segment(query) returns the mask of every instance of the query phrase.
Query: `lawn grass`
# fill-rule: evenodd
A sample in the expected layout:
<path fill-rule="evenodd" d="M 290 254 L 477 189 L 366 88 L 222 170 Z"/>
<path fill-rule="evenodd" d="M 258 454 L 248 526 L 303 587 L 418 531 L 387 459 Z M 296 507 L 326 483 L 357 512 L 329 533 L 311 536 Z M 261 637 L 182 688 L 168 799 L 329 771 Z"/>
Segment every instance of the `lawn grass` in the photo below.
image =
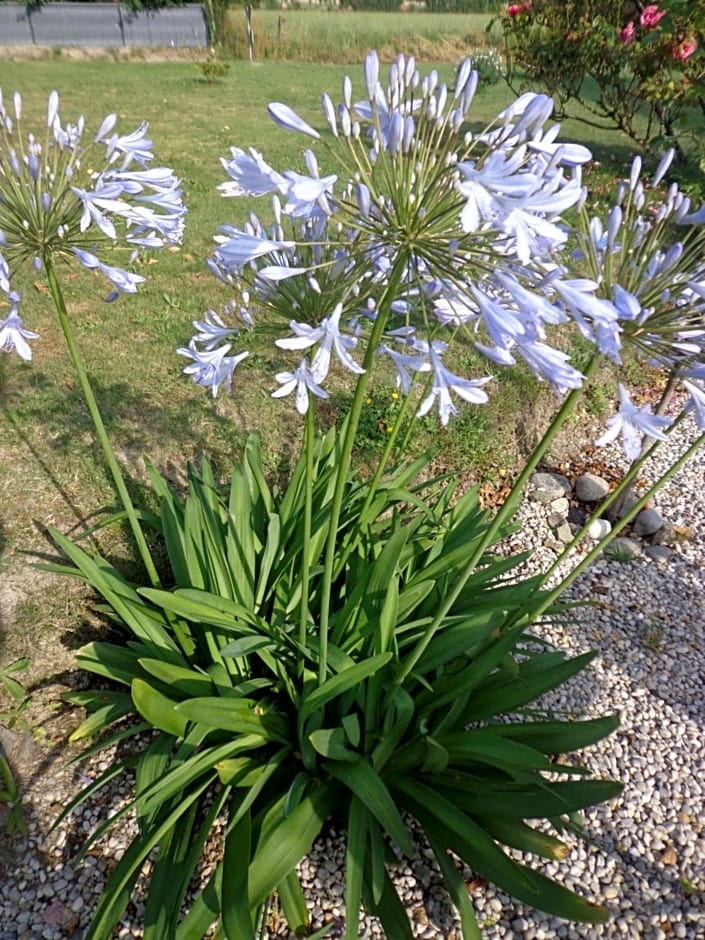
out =
<path fill-rule="evenodd" d="M 189 213 L 183 249 L 160 252 L 144 260 L 139 270 L 149 278 L 136 296 L 123 296 L 110 305 L 103 302 L 107 286 L 82 269 L 67 271 L 64 285 L 75 326 L 110 434 L 140 500 L 149 498 L 144 458 L 149 458 L 174 481 L 183 480 L 185 461 L 209 455 L 219 476 L 226 479 L 250 429 L 260 429 L 269 470 L 277 473 L 296 449 L 300 423 L 291 403 L 272 401 L 273 375 L 282 365 L 269 342 L 255 341 L 248 378 L 229 396 L 223 393 L 215 400 L 180 374 L 184 362 L 174 351 L 191 337 L 191 322 L 210 307 L 218 308 L 230 299 L 229 293 L 204 267 L 215 227 L 223 222 L 242 223 L 250 204 L 220 198 L 215 186 L 225 178 L 219 160 L 233 146 L 258 148 L 276 169 L 303 169 L 304 138 L 279 130 L 267 117 L 266 104 L 283 99 L 316 126 L 323 127 L 319 93 L 327 89 L 336 100 L 345 71 L 351 71 L 358 91 L 362 86 L 362 69 L 316 63 L 234 63 L 224 80 L 209 85 L 193 63 L 71 62 L 59 57 L 24 63 L 0 62 L 0 84 L 7 99 L 15 89 L 23 93 L 25 114 L 42 126 L 48 91 L 58 89 L 64 121 L 84 112 L 93 130 L 105 114 L 117 109 L 125 132 L 147 119 L 159 162 L 173 167 L 182 179 Z M 42 281 L 32 277 L 22 287 L 25 324 L 41 334 L 29 366 L 14 356 L 0 356 L 0 565 L 21 550 L 47 551 L 40 527 L 49 523 L 65 531 L 78 531 L 99 509 L 114 506 L 114 496 Z M 458 424 L 439 435 L 435 422 L 419 426 L 420 440 L 433 439 L 444 443 L 443 466 L 472 479 L 497 479 L 498 468 L 511 469 L 523 428 L 537 423 L 536 411 L 547 399 L 526 390 L 528 378 L 516 370 L 480 416 L 469 409 Z M 580 125 L 568 124 L 563 135 L 595 145 L 600 165 L 590 172 L 599 193 L 625 173 L 632 147 L 620 134 L 594 136 Z M 479 90 L 471 114 L 476 128 L 483 127 L 513 96 L 503 85 Z M 361 452 L 361 460 L 375 460 L 375 433 L 391 405 L 391 381 L 368 418 L 371 446 Z M 100 536 L 114 555 L 130 555 L 119 531 Z M 438 64 L 442 80 L 452 79 L 452 65 Z M 12 657 L 0 650 L 0 664 Z M 267 200 L 259 204 L 266 217 Z"/>

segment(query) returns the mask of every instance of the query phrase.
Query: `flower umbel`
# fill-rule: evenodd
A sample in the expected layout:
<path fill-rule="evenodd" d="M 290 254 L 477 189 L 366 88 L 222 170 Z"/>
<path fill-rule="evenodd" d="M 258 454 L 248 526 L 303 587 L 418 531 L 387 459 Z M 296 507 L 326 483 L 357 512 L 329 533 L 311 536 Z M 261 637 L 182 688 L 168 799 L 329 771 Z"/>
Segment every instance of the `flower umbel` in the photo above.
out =
<path fill-rule="evenodd" d="M 0 287 L 8 294 L 10 277 L 14 287 L 22 276 L 22 269 L 28 262 L 37 271 L 61 258 L 75 258 L 85 267 L 101 272 L 118 291 L 132 292 L 144 278 L 100 259 L 95 252 L 118 246 L 122 239 L 125 253 L 132 257 L 136 248 L 153 248 L 181 243 L 185 213 L 179 181 L 169 168 L 146 166 L 153 158 L 151 141 L 146 138 L 147 125 L 143 125 L 130 135 L 111 134 L 117 119 L 114 114 L 105 119 L 94 140 L 88 139 L 85 120 L 80 116 L 74 125 L 61 123 L 58 93 L 50 93 L 45 126 L 41 132 L 26 130 L 20 95 L 15 95 L 14 118 L 0 102 L 0 265 Z M 91 170 L 91 165 L 102 165 L 102 171 Z"/>
<path fill-rule="evenodd" d="M 311 137 L 328 162 L 334 154 L 337 175 L 321 175 L 314 150 L 305 151 L 306 173 L 273 170 L 258 151 L 233 148 L 231 158 L 222 161 L 232 181 L 219 187 L 225 196 L 266 194 L 273 198 L 273 222 L 268 225 L 252 214 L 244 227 L 222 226 L 209 265 L 223 282 L 255 299 L 261 312 L 283 319 L 296 335 L 276 340 L 280 349 L 295 351 L 317 347 L 308 370 L 293 372 L 301 395 L 309 388 L 307 376 L 320 387 L 330 380 L 332 350 L 345 370 L 369 377 L 376 358 L 394 362 L 403 389 L 425 403 L 437 399 L 443 424 L 456 412 L 449 391 L 476 405 L 487 400 L 479 388 L 486 380 L 455 376 L 437 359 L 415 368 L 416 358 L 460 329 L 497 363 L 512 364 L 511 347 L 560 392 L 581 382 L 580 373 L 565 366 L 561 353 L 550 346 L 545 327 L 566 319 L 553 285 L 546 277 L 547 266 L 555 266 L 566 239 L 560 215 L 581 199 L 580 166 L 591 157 L 586 148 L 556 143 L 557 127 L 545 127 L 553 106 L 547 96 L 526 94 L 477 136 L 466 133 L 465 122 L 478 82 L 469 60 L 460 67 L 455 89 L 448 89 L 433 71 L 422 79 L 412 58 L 398 57 L 390 69 L 386 86 L 381 83 L 378 57 L 372 52 L 365 63 L 363 100 L 355 100 L 350 79 L 344 80 L 342 101 L 336 106 L 329 95 L 323 95 L 323 118 L 331 133 L 325 137 L 283 104 L 270 105 L 270 114 L 280 126 Z M 511 272 L 512 291 L 497 281 L 497 271 Z M 433 373 L 433 392 L 424 391 L 427 368 Z M 189 348 L 195 351 L 203 341 L 198 331 Z M 357 347 L 364 362 L 356 362 L 349 353 Z"/>

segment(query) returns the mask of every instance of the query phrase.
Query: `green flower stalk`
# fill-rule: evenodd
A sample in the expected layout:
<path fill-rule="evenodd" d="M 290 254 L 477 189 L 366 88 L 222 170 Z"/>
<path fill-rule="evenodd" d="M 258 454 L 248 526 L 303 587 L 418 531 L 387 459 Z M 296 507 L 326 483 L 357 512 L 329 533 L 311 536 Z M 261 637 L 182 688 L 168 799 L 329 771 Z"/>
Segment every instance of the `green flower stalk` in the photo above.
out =
<path fill-rule="evenodd" d="M 57 273 L 59 263 L 74 262 L 101 273 L 112 286 L 106 300 L 114 300 L 119 292 L 134 293 L 145 278 L 128 269 L 103 262 L 95 252 L 120 247 L 130 263 L 136 259 L 140 250 L 181 243 L 185 210 L 178 181 L 169 168 L 149 168 L 153 155 L 145 124 L 126 136 L 114 133 L 117 115 L 106 116 L 93 141 L 86 141 L 85 120 L 80 116 L 75 125 L 60 123 L 58 93 L 50 93 L 43 132 L 26 131 L 20 94 L 14 93 L 12 114 L 6 109 L 0 89 L 0 288 L 10 307 L 9 313 L 0 323 L 0 349 L 16 353 L 27 362 L 33 357 L 29 342 L 39 336 L 25 327 L 20 314 L 21 294 L 16 288 L 29 268 L 45 276 L 74 367 L 102 449 L 151 583 L 160 583 L 139 520 L 105 429 L 85 366 L 80 354 Z M 103 165 L 102 171 L 87 169 L 93 165 Z"/>

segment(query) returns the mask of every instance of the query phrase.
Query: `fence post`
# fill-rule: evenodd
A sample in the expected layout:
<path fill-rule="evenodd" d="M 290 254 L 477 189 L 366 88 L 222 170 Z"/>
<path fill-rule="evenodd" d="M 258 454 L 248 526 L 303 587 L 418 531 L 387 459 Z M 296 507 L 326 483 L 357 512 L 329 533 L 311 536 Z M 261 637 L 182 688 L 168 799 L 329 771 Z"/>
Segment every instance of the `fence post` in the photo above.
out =
<path fill-rule="evenodd" d="M 119 26 L 121 38 L 121 42 L 123 47 L 126 45 L 121 5 L 118 1 L 117 6 L 117 10 Z"/>
<path fill-rule="evenodd" d="M 251 21 L 251 16 L 252 8 L 249 4 L 245 6 L 245 10 L 247 29 L 247 37 L 249 57 L 251 63 L 253 60 L 254 42 Z"/>

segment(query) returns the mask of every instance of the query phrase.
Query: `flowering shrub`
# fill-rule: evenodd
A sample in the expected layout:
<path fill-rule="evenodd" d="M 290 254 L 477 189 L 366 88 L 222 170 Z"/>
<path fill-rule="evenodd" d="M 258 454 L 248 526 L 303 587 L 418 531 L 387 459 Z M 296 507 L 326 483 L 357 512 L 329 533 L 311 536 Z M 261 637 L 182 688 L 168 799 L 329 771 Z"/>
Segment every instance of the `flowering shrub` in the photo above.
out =
<path fill-rule="evenodd" d="M 624 349 L 655 363 L 677 384 L 702 434 L 611 530 L 614 537 L 705 439 L 705 209 L 694 210 L 678 188 L 658 189 L 674 154 L 667 153 L 650 185 L 643 181 L 638 158 L 605 217 L 589 217 L 581 175 L 587 148 L 559 142 L 549 97 L 527 92 L 476 135 L 465 130 L 478 79 L 469 61 L 460 66 L 453 91 L 400 55 L 383 83 L 376 53 L 366 57 L 362 99 L 346 77 L 338 105 L 324 93 L 322 131 L 278 101 L 268 108 L 277 125 L 306 139 L 305 172 L 274 169 L 259 152 L 235 147 L 224 160 L 224 197 L 263 196 L 269 215 L 219 227 L 208 266 L 227 287 L 228 304 L 197 319 L 191 341 L 179 350 L 187 376 L 214 394 L 237 386 L 248 369 L 251 331 L 265 326 L 285 360 L 270 390 L 304 427 L 302 451 L 283 491 L 266 483 L 257 435 L 252 437 L 224 492 L 207 464 L 189 471 L 189 494 L 181 499 L 152 471 L 170 574 L 163 586 L 128 583 L 111 565 L 50 530 L 78 576 L 97 591 L 128 642 L 88 644 L 78 655 L 79 665 L 116 684 L 69 697 L 92 712 L 73 737 L 100 736 L 90 751 L 130 738 L 133 746 L 67 808 L 91 797 L 119 773 L 135 768 L 135 799 L 92 834 L 84 851 L 126 812 L 136 812 L 139 831 L 111 874 L 86 939 L 110 938 L 142 871 L 151 864 L 144 910 L 144 940 L 201 938 L 215 925 L 219 936 L 250 939 L 266 931 L 268 900 L 276 890 L 293 933 L 307 936 L 312 926 L 295 868 L 331 819 L 347 833 L 344 937 L 357 940 L 361 905 L 380 918 L 387 937 L 407 940 L 413 933 L 389 869 L 417 849 L 408 819 L 428 842 L 468 940 L 480 934 L 456 857 L 518 899 L 569 920 L 602 923 L 608 913 L 507 853 L 507 846 L 548 859 L 564 858 L 575 812 L 618 794 L 619 783 L 592 779 L 573 754 L 614 730 L 615 717 L 565 722 L 541 711 L 535 700 L 589 665 L 590 653 L 571 659 L 532 641 L 532 630 L 546 617 L 567 616 L 560 594 L 606 543 L 594 547 L 556 589 L 518 572 L 524 556 L 504 557 L 497 545 L 508 532 L 525 484 L 576 407 L 592 374 L 607 360 L 619 367 Z M 557 416 L 494 515 L 445 476 L 422 480 L 429 454 L 392 462 L 393 448 L 410 417 L 435 413 L 444 426 L 463 408 L 483 406 L 500 374 L 520 361 L 557 392 Z M 624 493 L 654 451 L 682 422 L 634 404 L 622 382 L 619 408 L 602 440 L 621 437 L 635 465 L 597 513 Z M 369 478 L 355 473 L 350 460 L 365 406 L 377 377 L 396 385 L 399 406 L 376 468 Z M 340 426 L 316 432 L 319 403 L 338 382 L 354 391 Z M 453 345 L 468 343 L 484 357 L 485 368 L 470 377 L 453 366 Z M 581 372 L 560 346 L 572 328 L 593 345 Z M 217 831 L 223 853 L 212 872 L 201 878 L 199 862 Z M 90 220 L 107 206 L 81 192 L 78 217 Z M 570 230 L 562 218 L 574 210 L 580 223 Z"/>
<path fill-rule="evenodd" d="M 641 146 L 661 152 L 667 145 L 689 150 L 689 123 L 693 113 L 705 114 L 705 54 L 703 50 L 705 19 L 702 4 L 671 0 L 645 5 L 619 0 L 543 0 L 534 4 L 527 2 L 509 4 L 499 18 L 506 44 L 507 63 L 506 76 L 512 87 L 524 83 L 545 88 L 559 103 L 562 111 L 575 99 L 597 117 L 622 130 Z M 597 97 L 585 90 L 588 82 L 595 82 Z"/>

